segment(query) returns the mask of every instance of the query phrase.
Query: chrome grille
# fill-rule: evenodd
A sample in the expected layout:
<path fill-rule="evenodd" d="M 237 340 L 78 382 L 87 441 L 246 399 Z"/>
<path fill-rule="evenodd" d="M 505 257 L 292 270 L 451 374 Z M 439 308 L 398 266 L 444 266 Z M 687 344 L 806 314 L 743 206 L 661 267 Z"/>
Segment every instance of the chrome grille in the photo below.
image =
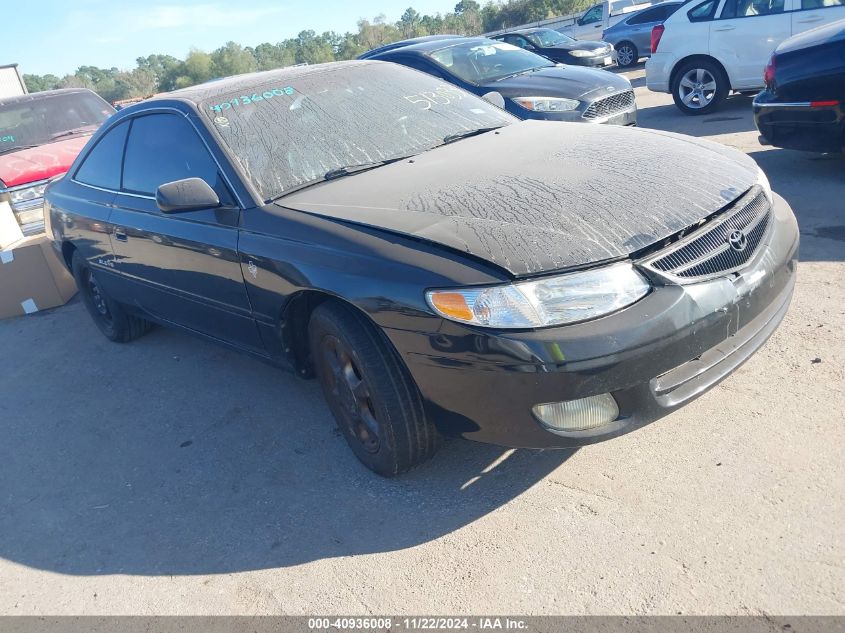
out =
<path fill-rule="evenodd" d="M 594 119 L 605 118 L 627 110 L 634 105 L 635 99 L 633 89 L 628 91 L 620 92 L 597 100 L 590 104 L 582 116 L 583 118 L 591 120 Z"/>
<path fill-rule="evenodd" d="M 644 265 L 660 272 L 688 281 L 697 281 L 710 277 L 727 274 L 742 267 L 754 256 L 761 244 L 771 221 L 771 208 L 768 200 L 760 188 L 755 186 L 731 206 L 727 212 L 709 222 L 686 238 L 645 261 Z M 729 237 L 737 230 L 744 235 L 746 245 L 742 251 L 735 250 L 729 243 Z"/>

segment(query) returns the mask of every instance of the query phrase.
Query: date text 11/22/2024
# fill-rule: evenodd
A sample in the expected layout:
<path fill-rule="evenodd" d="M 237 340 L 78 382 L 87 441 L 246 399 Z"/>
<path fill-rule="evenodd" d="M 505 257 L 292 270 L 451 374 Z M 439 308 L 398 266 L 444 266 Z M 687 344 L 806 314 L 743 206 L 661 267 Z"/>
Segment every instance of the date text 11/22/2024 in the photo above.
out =
<path fill-rule="evenodd" d="M 527 623 L 524 619 L 504 617 L 492 617 L 487 616 L 478 618 L 462 617 L 408 617 L 395 619 L 388 617 L 352 617 L 308 618 L 308 629 L 312 631 L 347 630 L 388 631 L 397 629 L 416 630 L 450 631 L 469 630 L 523 630 L 528 628 Z"/>

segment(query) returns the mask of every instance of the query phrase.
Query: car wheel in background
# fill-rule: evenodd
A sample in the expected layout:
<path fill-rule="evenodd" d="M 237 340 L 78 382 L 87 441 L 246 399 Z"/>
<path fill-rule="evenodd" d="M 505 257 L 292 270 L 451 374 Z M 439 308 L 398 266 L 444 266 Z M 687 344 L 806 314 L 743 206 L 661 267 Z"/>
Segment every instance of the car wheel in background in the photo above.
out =
<path fill-rule="evenodd" d="M 319 305 L 310 318 L 309 335 L 311 358 L 328 404 L 348 444 L 361 462 L 379 475 L 391 477 L 411 469 L 432 457 L 441 443 L 439 433 L 426 418 L 419 390 L 405 367 L 379 331 L 352 307 L 333 301 Z"/>
<path fill-rule="evenodd" d="M 129 342 L 148 332 L 152 324 L 145 320 L 134 316 L 127 313 L 120 304 L 116 302 L 105 293 L 87 262 L 79 252 L 75 251 L 72 258 L 72 271 L 77 285 L 85 305 L 99 329 L 109 340 L 122 343 Z"/>
<path fill-rule="evenodd" d="M 618 44 L 615 48 L 617 55 L 617 65 L 620 67 L 630 67 L 635 65 L 639 59 L 639 53 L 636 47 L 633 43 L 625 41 Z"/>
<path fill-rule="evenodd" d="M 672 84 L 672 93 L 675 104 L 684 113 L 690 115 L 703 115 L 708 114 L 715 110 L 727 96 L 730 90 L 728 81 L 718 64 L 705 59 L 692 61 L 685 64 L 676 72 Z"/>

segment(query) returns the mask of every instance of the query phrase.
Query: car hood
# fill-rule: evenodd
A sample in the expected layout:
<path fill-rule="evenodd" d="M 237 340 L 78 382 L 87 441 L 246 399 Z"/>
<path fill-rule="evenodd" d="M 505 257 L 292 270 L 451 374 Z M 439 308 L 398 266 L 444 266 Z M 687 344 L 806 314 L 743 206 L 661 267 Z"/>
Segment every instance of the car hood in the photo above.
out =
<path fill-rule="evenodd" d="M 571 65 L 557 65 L 542 68 L 487 84 L 484 89 L 501 93 L 504 97 L 533 96 L 561 97 L 579 99 L 590 97 L 593 93 L 606 95 L 631 89 L 631 83 L 623 76 L 601 70 Z"/>
<path fill-rule="evenodd" d="M 544 51 L 559 51 L 566 52 L 574 50 L 584 50 L 593 51 L 607 48 L 607 43 L 598 41 L 577 41 L 570 43 L 563 43 L 542 49 Z"/>
<path fill-rule="evenodd" d="M 432 150 L 417 157 L 292 193 L 276 202 L 281 206 L 315 215 L 371 226 L 435 243 L 489 261 L 517 278 L 622 258 L 669 237 L 721 209 L 751 187 L 757 179 L 757 163 L 737 151 L 699 139 L 650 130 L 556 122 L 526 121 Z M 619 147 L 625 147 L 625 168 L 619 162 Z"/>
<path fill-rule="evenodd" d="M 47 144 L 34 148 L 21 150 L 0 155 L 0 180 L 7 188 L 47 179 L 66 172 L 89 139 L 91 135 L 83 135 Z"/>

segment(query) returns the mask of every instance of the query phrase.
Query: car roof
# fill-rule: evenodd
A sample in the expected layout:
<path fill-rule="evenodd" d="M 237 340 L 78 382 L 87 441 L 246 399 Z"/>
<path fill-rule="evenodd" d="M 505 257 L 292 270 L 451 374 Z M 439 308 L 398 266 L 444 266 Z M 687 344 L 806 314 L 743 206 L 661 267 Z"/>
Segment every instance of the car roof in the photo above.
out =
<path fill-rule="evenodd" d="M 353 60 L 311 65 L 304 65 L 237 75 L 212 80 L 194 86 L 158 94 L 142 102 L 125 109 L 135 111 L 144 107 L 157 106 L 157 102 L 174 100 L 198 104 L 234 92 L 242 92 L 246 94 L 256 86 L 278 81 L 280 88 L 288 84 L 294 83 L 297 79 L 318 74 L 341 71 L 354 67 L 376 64 L 374 62 Z"/>
<path fill-rule="evenodd" d="M 392 50 L 416 44 L 434 41 L 439 41 L 463 37 L 459 35 L 441 34 L 439 35 L 433 35 L 423 36 L 401 40 L 384 45 L 370 50 L 357 57 L 357 59 L 362 60 L 367 59 L 375 55 Z"/>
<path fill-rule="evenodd" d="M 434 40 L 419 43 L 401 47 L 401 53 L 407 52 L 419 54 L 426 54 L 434 51 L 441 50 L 465 43 L 481 43 L 494 41 L 489 38 L 481 37 L 474 37 L 454 36 L 445 41 L 444 39 Z M 392 49 L 373 56 L 373 59 L 377 59 L 386 54 L 396 52 L 400 49 Z"/>
<path fill-rule="evenodd" d="M 515 34 L 521 34 L 525 35 L 534 33 L 539 31 L 550 30 L 555 30 L 548 27 L 530 27 L 532 28 L 527 28 L 511 30 L 504 33 L 497 34 L 496 37 L 500 37 L 504 35 Z"/>
<path fill-rule="evenodd" d="M 11 105 L 11 104 L 37 101 L 43 98 L 64 94 L 78 94 L 83 93 L 96 94 L 86 88 L 67 88 L 65 89 L 58 89 L 46 91 L 41 91 L 22 95 L 12 96 L 0 99 L 0 105 Z"/>

